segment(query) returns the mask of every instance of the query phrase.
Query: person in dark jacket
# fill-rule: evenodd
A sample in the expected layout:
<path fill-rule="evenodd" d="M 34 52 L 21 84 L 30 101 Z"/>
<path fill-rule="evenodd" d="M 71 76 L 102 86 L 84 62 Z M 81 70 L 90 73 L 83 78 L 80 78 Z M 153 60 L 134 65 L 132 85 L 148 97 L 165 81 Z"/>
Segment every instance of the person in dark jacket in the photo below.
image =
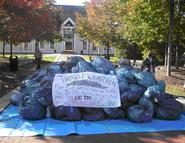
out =
<path fill-rule="evenodd" d="M 156 67 L 158 62 L 157 61 L 157 60 L 152 53 L 149 53 L 148 57 L 143 61 L 141 68 L 142 71 L 145 70 L 149 72 L 155 73 L 155 67 Z"/>

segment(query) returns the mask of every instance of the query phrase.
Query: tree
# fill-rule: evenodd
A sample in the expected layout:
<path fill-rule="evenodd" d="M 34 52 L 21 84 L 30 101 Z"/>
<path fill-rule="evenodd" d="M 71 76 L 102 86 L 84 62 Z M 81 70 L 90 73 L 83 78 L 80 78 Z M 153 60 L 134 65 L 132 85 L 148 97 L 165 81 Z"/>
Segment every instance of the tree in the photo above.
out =
<path fill-rule="evenodd" d="M 118 31 L 121 25 L 120 20 L 121 16 L 120 16 L 122 11 L 120 9 L 120 4 L 119 0 L 102 0 L 98 1 L 94 0 L 89 3 L 87 3 L 86 8 L 86 16 L 83 16 L 79 14 L 76 15 L 77 21 L 77 31 L 80 35 L 81 36 L 93 42 L 101 44 L 105 46 L 106 47 L 107 55 L 108 60 L 109 58 L 109 50 L 110 48 L 116 40 Z"/>
<path fill-rule="evenodd" d="M 12 43 L 15 44 L 23 42 L 28 42 L 34 39 L 38 40 L 51 40 L 57 32 L 57 27 L 56 23 L 55 11 L 52 9 L 51 4 L 54 0 L 31 0 L 33 1 L 27 0 L 9 0 L 7 1 L 3 1 L 1 4 L 1 9 L 3 9 L 6 13 L 8 18 L 7 22 L 2 24 L 4 28 L 2 29 L 1 34 L 1 38 L 5 40 L 10 43 L 11 47 L 11 52 L 12 50 Z M 12 51 L 11 54 L 12 56 Z"/>

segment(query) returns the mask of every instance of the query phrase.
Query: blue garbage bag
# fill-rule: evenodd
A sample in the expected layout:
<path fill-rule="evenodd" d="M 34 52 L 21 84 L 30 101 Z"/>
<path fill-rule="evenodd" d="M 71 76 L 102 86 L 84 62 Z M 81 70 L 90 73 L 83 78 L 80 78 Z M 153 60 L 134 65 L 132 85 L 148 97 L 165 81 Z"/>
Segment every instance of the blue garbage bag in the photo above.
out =
<path fill-rule="evenodd" d="M 125 113 L 123 109 L 119 108 L 104 108 L 104 110 L 105 114 L 109 117 L 107 118 L 125 118 Z"/>
<path fill-rule="evenodd" d="M 83 118 L 84 120 L 89 121 L 99 121 L 105 119 L 105 114 L 101 108 L 83 108 L 82 110 Z"/>
<path fill-rule="evenodd" d="M 157 84 L 157 85 L 152 86 L 148 87 L 144 94 L 144 98 L 145 97 L 149 99 L 154 100 L 155 96 L 156 96 L 160 94 L 165 92 L 165 82 L 163 81 L 159 81 Z"/>
<path fill-rule="evenodd" d="M 10 98 L 10 103 L 16 106 L 19 106 L 19 104 L 22 100 L 23 98 L 23 94 L 20 92 L 13 94 Z"/>
<path fill-rule="evenodd" d="M 53 75 L 51 74 L 56 74 L 63 73 L 63 69 L 62 71 L 60 64 L 54 64 L 50 65 L 47 69 L 47 73 Z"/>
<path fill-rule="evenodd" d="M 163 93 L 156 96 L 157 103 L 156 101 L 154 108 L 155 106 L 155 117 L 160 119 L 169 120 L 174 120 L 178 119 L 183 111 L 183 105 L 179 102 L 176 100 L 175 99 L 173 95 L 167 93 Z"/>
<path fill-rule="evenodd" d="M 104 58 L 100 57 L 96 57 L 91 63 L 92 67 L 94 68 L 96 72 L 104 74 L 108 74 L 112 71 L 115 72 L 115 68 L 113 64 L 108 60 Z"/>
<path fill-rule="evenodd" d="M 126 79 L 125 77 L 124 79 L 124 77 L 120 75 L 116 75 L 118 80 L 118 82 L 120 93 L 121 94 L 129 89 L 129 85 Z"/>
<path fill-rule="evenodd" d="M 40 82 L 45 75 L 46 77 L 46 72 L 47 74 L 46 70 L 40 70 L 36 71 L 36 72 L 32 74 L 33 75 L 29 77 L 25 80 L 33 80 L 37 82 Z"/>
<path fill-rule="evenodd" d="M 143 87 L 136 84 L 130 84 L 130 90 L 134 93 L 135 93 L 140 96 L 144 96 L 143 95 L 145 91 L 147 89 Z"/>
<path fill-rule="evenodd" d="M 53 101 L 52 100 L 52 88 L 49 86 L 45 86 L 47 85 L 44 86 L 39 88 L 34 91 L 31 96 L 35 98 L 40 104 L 44 106 L 48 106 L 52 105 Z"/>
<path fill-rule="evenodd" d="M 159 82 L 158 80 L 157 86 L 158 86 L 161 93 L 164 93 L 165 92 L 166 86 L 165 81 L 160 80 Z"/>
<path fill-rule="evenodd" d="M 138 101 L 140 102 L 136 105 L 134 105 L 128 108 L 127 113 L 128 119 L 134 122 L 142 123 L 144 122 L 148 122 L 152 120 L 154 112 L 154 108 L 153 104 L 149 99 L 145 98 L 142 98 Z"/>
<path fill-rule="evenodd" d="M 134 75 L 128 67 L 123 67 L 119 69 L 116 71 L 116 73 L 117 75 L 125 77 L 125 78 L 130 80 L 134 80 Z"/>
<path fill-rule="evenodd" d="M 120 95 L 121 101 L 121 108 L 124 110 L 137 103 L 139 100 L 141 96 L 140 95 L 129 90 L 125 92 L 124 92 Z"/>
<path fill-rule="evenodd" d="M 24 98 L 20 104 L 20 114 L 21 114 L 23 118 L 30 120 L 37 120 L 44 119 L 46 116 L 46 108 L 39 103 L 36 99 L 30 96 L 28 96 L 24 97 Z"/>
<path fill-rule="evenodd" d="M 77 65 L 72 68 L 71 72 L 73 73 L 86 72 L 95 72 L 95 71 L 91 66 L 91 64 L 85 61 L 79 61 Z"/>
<path fill-rule="evenodd" d="M 41 87 L 45 85 L 50 86 L 51 88 L 55 75 L 53 73 L 52 75 L 48 75 L 42 78 L 41 82 L 40 80 L 40 85 Z"/>
<path fill-rule="evenodd" d="M 137 81 L 138 84 L 147 88 L 147 87 L 152 86 L 156 84 L 156 81 L 153 73 L 147 72 L 140 72 L 135 74 L 135 79 L 136 77 Z"/>
<path fill-rule="evenodd" d="M 71 69 L 78 64 L 78 62 L 82 61 L 86 61 L 81 57 L 79 56 L 75 56 L 68 58 L 64 65 L 62 66 L 65 71 L 67 72 L 71 72 Z"/>
<path fill-rule="evenodd" d="M 26 80 L 21 83 L 20 92 L 24 92 L 30 94 L 36 89 L 40 87 L 40 83 L 35 80 Z"/>
<path fill-rule="evenodd" d="M 64 120 L 75 121 L 81 120 L 82 115 L 81 114 L 80 109 L 76 107 L 70 107 L 62 106 L 58 106 L 60 107 L 56 107 L 54 111 L 54 115 L 56 119 L 60 120 Z"/>

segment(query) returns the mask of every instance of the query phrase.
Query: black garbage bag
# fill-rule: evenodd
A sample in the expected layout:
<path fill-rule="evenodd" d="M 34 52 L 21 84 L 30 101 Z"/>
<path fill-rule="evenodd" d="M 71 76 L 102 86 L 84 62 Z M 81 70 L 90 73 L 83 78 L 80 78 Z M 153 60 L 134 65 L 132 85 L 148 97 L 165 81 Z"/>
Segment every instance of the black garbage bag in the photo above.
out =
<path fill-rule="evenodd" d="M 13 94 L 10 98 L 10 103 L 16 106 L 19 106 L 19 104 L 22 100 L 23 98 L 23 94 L 20 92 Z"/>
<path fill-rule="evenodd" d="M 83 115 L 83 119 L 87 121 L 99 121 L 105 119 L 105 114 L 102 109 L 98 108 L 83 108 L 82 111 Z"/>
<path fill-rule="evenodd" d="M 123 109 L 119 108 L 104 108 L 104 111 L 108 117 L 109 118 L 116 118 L 114 119 L 121 118 L 125 118 L 125 113 Z"/>
<path fill-rule="evenodd" d="M 73 73 L 86 72 L 95 72 L 95 71 L 91 66 L 91 64 L 85 61 L 79 61 L 77 65 L 72 68 L 71 72 Z"/>
<path fill-rule="evenodd" d="M 137 80 L 137 82 L 138 84 L 147 88 L 147 87 L 152 86 L 156 84 L 156 81 L 153 73 L 147 72 L 138 72 L 140 73 L 135 73 L 135 77 Z"/>
<path fill-rule="evenodd" d="M 60 106 L 56 108 L 55 107 L 54 115 L 56 119 L 63 120 L 76 121 L 80 120 L 82 116 L 79 108 L 75 107 L 68 107 L 64 106 Z"/>
<path fill-rule="evenodd" d="M 52 103 L 52 88 L 50 86 L 46 86 L 46 83 L 45 86 L 41 87 L 37 89 L 32 93 L 32 97 L 34 97 L 40 104 L 44 106 L 48 106 L 52 105 L 53 101 Z"/>
<path fill-rule="evenodd" d="M 154 112 L 154 109 L 153 104 L 149 99 L 145 98 L 141 98 L 138 104 L 139 105 L 134 105 L 128 108 L 127 113 L 128 119 L 134 122 L 142 123 L 144 122 L 148 122 L 152 120 Z"/>
<path fill-rule="evenodd" d="M 141 96 L 140 95 L 129 90 L 124 92 L 123 92 L 120 97 L 121 99 L 121 107 L 124 111 L 125 110 L 131 106 L 137 103 L 139 100 Z"/>
<path fill-rule="evenodd" d="M 114 72 L 115 74 L 115 68 L 113 64 L 108 60 L 104 58 L 100 57 L 96 57 L 91 63 L 92 67 L 94 68 L 96 72 L 104 74 L 109 74 L 110 72 Z"/>
<path fill-rule="evenodd" d="M 144 96 L 143 95 L 145 91 L 147 89 L 143 87 L 136 84 L 130 84 L 130 90 L 134 93 L 135 93 L 140 96 Z"/>
<path fill-rule="evenodd" d="M 85 61 L 82 57 L 78 56 L 74 56 L 69 58 L 68 58 L 66 62 L 64 62 L 66 63 L 62 65 L 62 67 L 65 71 L 66 72 L 71 72 L 71 69 L 79 63 L 77 62 L 84 61 Z"/>
<path fill-rule="evenodd" d="M 50 65 L 47 69 L 47 73 L 51 75 L 54 74 L 56 74 L 63 73 L 63 69 L 62 71 L 60 64 L 54 64 Z"/>
<path fill-rule="evenodd" d="M 46 116 L 46 108 L 39 103 L 36 99 L 30 96 L 28 96 L 24 97 L 24 98 L 20 104 L 20 114 L 21 114 L 23 118 L 30 120 L 37 120 L 44 119 Z"/>
<path fill-rule="evenodd" d="M 131 67 L 131 64 L 129 59 L 120 59 L 119 63 L 119 67 Z"/>
<path fill-rule="evenodd" d="M 183 111 L 183 105 L 179 102 L 176 100 L 175 99 L 173 95 L 167 93 L 163 93 L 156 96 L 157 103 L 156 101 L 155 105 L 155 117 L 160 119 L 169 120 L 174 120 L 178 119 L 181 114 Z"/>
<path fill-rule="evenodd" d="M 157 85 L 152 86 L 148 87 L 144 94 L 144 98 L 145 97 L 151 100 L 154 100 L 155 96 L 159 95 L 160 94 L 165 92 L 165 82 L 163 81 L 159 81 L 157 84 Z"/>

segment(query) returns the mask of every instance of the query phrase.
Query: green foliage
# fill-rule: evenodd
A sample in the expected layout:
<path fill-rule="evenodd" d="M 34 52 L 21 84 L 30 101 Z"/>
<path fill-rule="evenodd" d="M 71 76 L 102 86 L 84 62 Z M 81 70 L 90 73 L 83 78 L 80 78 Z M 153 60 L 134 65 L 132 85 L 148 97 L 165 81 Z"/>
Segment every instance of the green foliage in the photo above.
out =
<path fill-rule="evenodd" d="M 77 27 L 77 31 L 79 34 L 81 36 L 90 41 L 94 41 L 96 43 L 102 44 L 109 47 L 114 44 L 116 40 L 117 41 L 118 38 L 120 33 L 119 32 L 120 29 L 122 24 L 122 18 L 121 14 L 122 14 L 121 8 L 119 0 L 107 0 L 97 3 L 92 3 L 94 2 L 87 3 L 86 7 L 86 11 L 87 15 L 85 16 L 79 15 L 81 14 L 76 14 Z"/>
<path fill-rule="evenodd" d="M 118 54 L 123 56 L 133 58 L 133 45 L 137 45 L 134 51 L 137 51 L 135 57 L 140 58 L 142 53 L 145 58 L 149 51 L 152 51 L 160 61 L 160 62 L 164 62 L 165 47 L 168 42 L 169 22 L 169 0 L 108 0 L 104 0 L 97 3 L 93 1 L 86 5 L 86 9 L 87 15 L 83 16 L 77 13 L 77 30 L 78 34 L 88 40 L 103 44 L 107 47 L 107 43 L 117 48 Z M 181 45 L 180 47 L 185 46 L 185 0 L 175 0 L 175 17 L 173 39 L 173 45 Z"/>

